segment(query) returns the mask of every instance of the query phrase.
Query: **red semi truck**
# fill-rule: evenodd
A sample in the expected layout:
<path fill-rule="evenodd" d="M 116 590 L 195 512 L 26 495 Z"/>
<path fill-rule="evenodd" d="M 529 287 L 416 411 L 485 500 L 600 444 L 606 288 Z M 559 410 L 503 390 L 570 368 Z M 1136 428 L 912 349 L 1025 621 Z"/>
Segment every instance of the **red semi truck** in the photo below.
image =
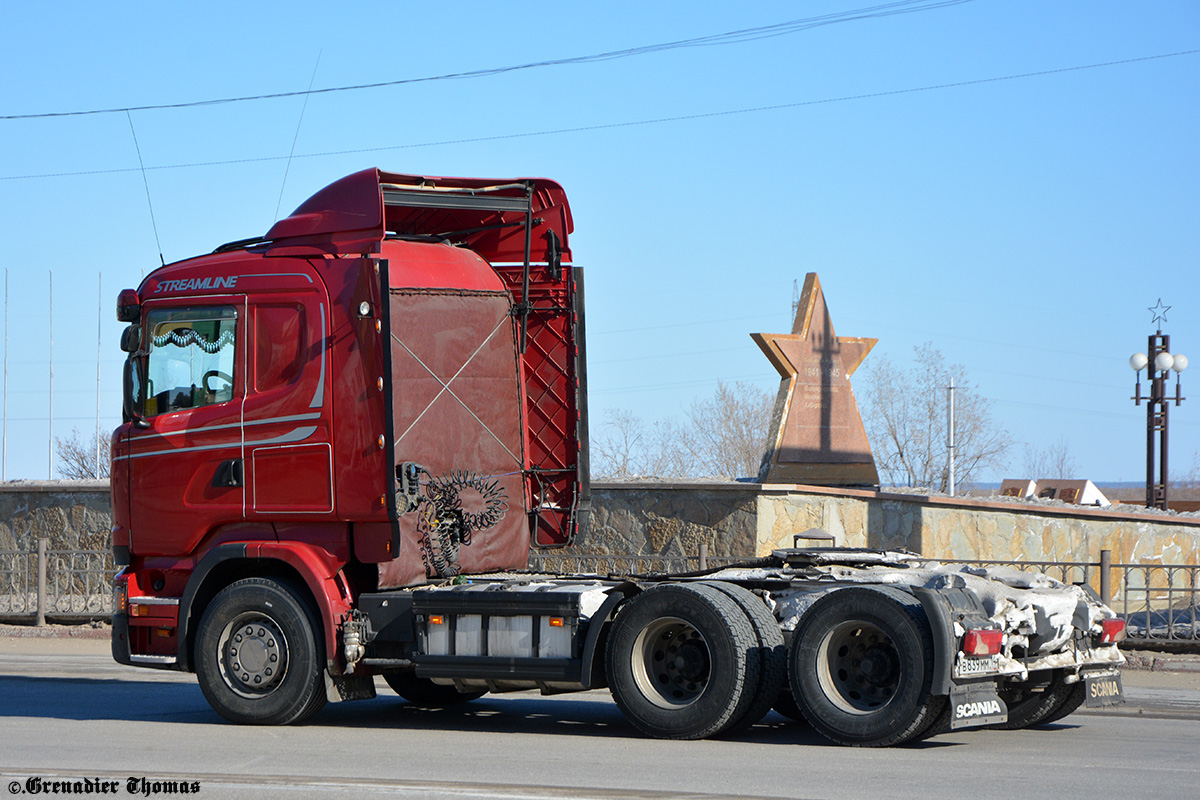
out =
<path fill-rule="evenodd" d="M 440 706 L 506 690 L 577 691 L 607 686 L 626 718 L 645 735 L 698 739 L 749 726 L 774 707 L 843 744 L 887 746 L 970 725 L 1029 726 L 1057 719 L 1080 706 L 1119 703 L 1122 622 L 1087 589 L 1024 573 L 937 564 L 903 553 L 829 548 L 782 550 L 743 565 L 685 575 L 603 576 L 528 573 L 529 548 L 564 547 L 586 527 L 589 503 L 582 269 L 571 265 L 572 216 L 562 187 L 545 179 L 491 180 L 412 176 L 369 170 L 348 176 L 318 192 L 260 238 L 233 242 L 205 255 L 164 266 L 118 297 L 118 318 L 125 322 L 124 423 L 112 436 L 113 549 L 117 563 L 112 651 L 119 663 L 194 672 L 211 707 L 234 723 L 287 724 L 309 719 L 327 702 L 374 697 L 376 675 L 408 701 Z"/>

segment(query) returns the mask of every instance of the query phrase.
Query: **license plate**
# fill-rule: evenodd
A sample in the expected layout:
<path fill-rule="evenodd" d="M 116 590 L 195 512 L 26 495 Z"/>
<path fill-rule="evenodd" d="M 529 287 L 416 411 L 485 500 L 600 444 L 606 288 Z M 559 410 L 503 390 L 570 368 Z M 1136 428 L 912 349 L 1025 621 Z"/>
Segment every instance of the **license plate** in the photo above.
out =
<path fill-rule="evenodd" d="M 1085 689 L 1085 706 L 1090 707 L 1100 707 L 1116 705 L 1124 702 L 1120 672 L 1114 671 L 1109 673 L 1087 674 L 1083 677 Z"/>
<path fill-rule="evenodd" d="M 959 659 L 954 672 L 956 677 L 963 677 L 996 674 L 1000 672 L 1000 664 L 999 655 L 995 655 L 979 657 L 964 656 Z"/>

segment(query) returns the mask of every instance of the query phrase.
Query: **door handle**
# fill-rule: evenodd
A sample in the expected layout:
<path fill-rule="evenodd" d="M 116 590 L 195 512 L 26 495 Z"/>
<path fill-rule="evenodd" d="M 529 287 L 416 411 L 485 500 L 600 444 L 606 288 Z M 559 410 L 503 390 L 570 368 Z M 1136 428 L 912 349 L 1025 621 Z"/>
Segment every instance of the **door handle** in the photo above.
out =
<path fill-rule="evenodd" d="M 211 485 L 216 488 L 227 487 L 240 487 L 244 485 L 243 478 L 243 463 L 241 458 L 233 458 L 222 462 L 217 469 Z"/>

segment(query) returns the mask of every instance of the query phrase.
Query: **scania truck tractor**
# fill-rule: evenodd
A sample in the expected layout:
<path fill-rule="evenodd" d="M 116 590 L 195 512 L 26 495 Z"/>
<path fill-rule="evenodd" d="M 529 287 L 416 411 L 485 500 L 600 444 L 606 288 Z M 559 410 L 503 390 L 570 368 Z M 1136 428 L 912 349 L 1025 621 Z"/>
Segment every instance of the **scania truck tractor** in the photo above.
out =
<path fill-rule="evenodd" d="M 687 739 L 735 733 L 776 709 L 841 744 L 885 747 L 968 726 L 1026 727 L 1056 720 L 1081 706 L 1119 703 L 1124 623 L 1089 590 L 1025 572 L 937 563 L 908 553 L 838 548 L 791 548 L 733 566 L 685 574 L 612 575 L 546 574 L 528 571 L 530 551 L 568 545 L 586 530 L 590 502 L 583 270 L 572 263 L 572 215 L 563 188 L 546 179 L 499 180 L 419 176 L 368 170 L 345 177 L 318 192 L 261 236 L 161 267 L 118 297 L 124 365 L 123 422 L 112 439 L 113 549 L 117 563 L 112 653 L 121 664 L 193 672 L 215 712 L 236 723 L 289 724 L 311 719 L 327 702 L 374 698 L 377 676 L 409 702 L 441 707 L 504 691 L 571 692 L 606 687 L 631 725 L 648 736 Z"/>

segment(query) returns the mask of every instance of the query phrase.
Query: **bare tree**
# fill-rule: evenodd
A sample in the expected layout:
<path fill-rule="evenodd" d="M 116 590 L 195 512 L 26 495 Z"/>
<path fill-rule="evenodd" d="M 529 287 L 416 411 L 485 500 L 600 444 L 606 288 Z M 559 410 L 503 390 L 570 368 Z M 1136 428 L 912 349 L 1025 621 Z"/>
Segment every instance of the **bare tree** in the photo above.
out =
<path fill-rule="evenodd" d="M 621 409 L 609 409 L 605 414 L 604 426 L 591 440 L 592 467 L 594 478 L 625 479 L 650 476 L 659 477 L 677 476 L 684 473 L 677 425 L 670 421 L 660 421 L 648 428 L 643 420 L 632 412 Z"/>
<path fill-rule="evenodd" d="M 1024 444 L 1023 475 L 1033 480 L 1048 479 L 1074 479 L 1078 477 L 1079 469 L 1070 451 L 1065 437 L 1060 437 L 1058 441 L 1039 448 L 1029 444 Z"/>
<path fill-rule="evenodd" d="M 1200 450 L 1196 450 L 1193 454 L 1192 463 L 1190 470 L 1177 480 L 1171 482 L 1173 487 L 1187 490 L 1200 489 Z"/>
<path fill-rule="evenodd" d="M 967 489 L 984 469 L 1002 466 L 1012 443 L 1011 437 L 991 419 L 991 401 L 981 396 L 961 365 L 947 365 L 944 356 L 930 342 L 914 348 L 918 363 L 908 371 L 900 368 L 884 355 L 866 370 L 863 395 L 863 418 L 881 476 L 888 483 L 945 492 L 949 487 L 947 388 L 952 376 L 955 381 L 955 484 Z"/>
<path fill-rule="evenodd" d="M 633 412 L 617 409 L 606 411 L 604 425 L 592 439 L 592 462 L 594 477 L 622 479 L 641 477 L 736 477 L 756 475 L 765 449 L 774 397 L 751 384 L 719 382 L 712 398 L 695 400 L 686 413 L 686 421 L 661 420 L 649 426 Z"/>
<path fill-rule="evenodd" d="M 58 474 L 64 478 L 71 479 L 107 479 L 110 473 L 111 443 L 110 435 L 95 432 L 89 442 L 82 441 L 78 429 L 73 429 L 68 436 L 55 437 L 55 448 L 58 459 Z M 96 458 L 99 444 L 99 460 Z"/>
<path fill-rule="evenodd" d="M 631 412 L 621 409 L 608 409 L 605 413 L 605 421 L 602 429 L 591 437 L 591 465 L 594 477 L 623 479 L 636 475 L 636 464 L 644 438 L 644 425 L 641 419 Z"/>
<path fill-rule="evenodd" d="M 687 413 L 688 425 L 682 429 L 679 440 L 687 460 L 686 472 L 693 475 L 733 478 L 757 475 L 767 444 L 775 397 L 753 384 L 738 382 L 730 385 L 720 380 L 712 398 L 694 401 Z"/>

